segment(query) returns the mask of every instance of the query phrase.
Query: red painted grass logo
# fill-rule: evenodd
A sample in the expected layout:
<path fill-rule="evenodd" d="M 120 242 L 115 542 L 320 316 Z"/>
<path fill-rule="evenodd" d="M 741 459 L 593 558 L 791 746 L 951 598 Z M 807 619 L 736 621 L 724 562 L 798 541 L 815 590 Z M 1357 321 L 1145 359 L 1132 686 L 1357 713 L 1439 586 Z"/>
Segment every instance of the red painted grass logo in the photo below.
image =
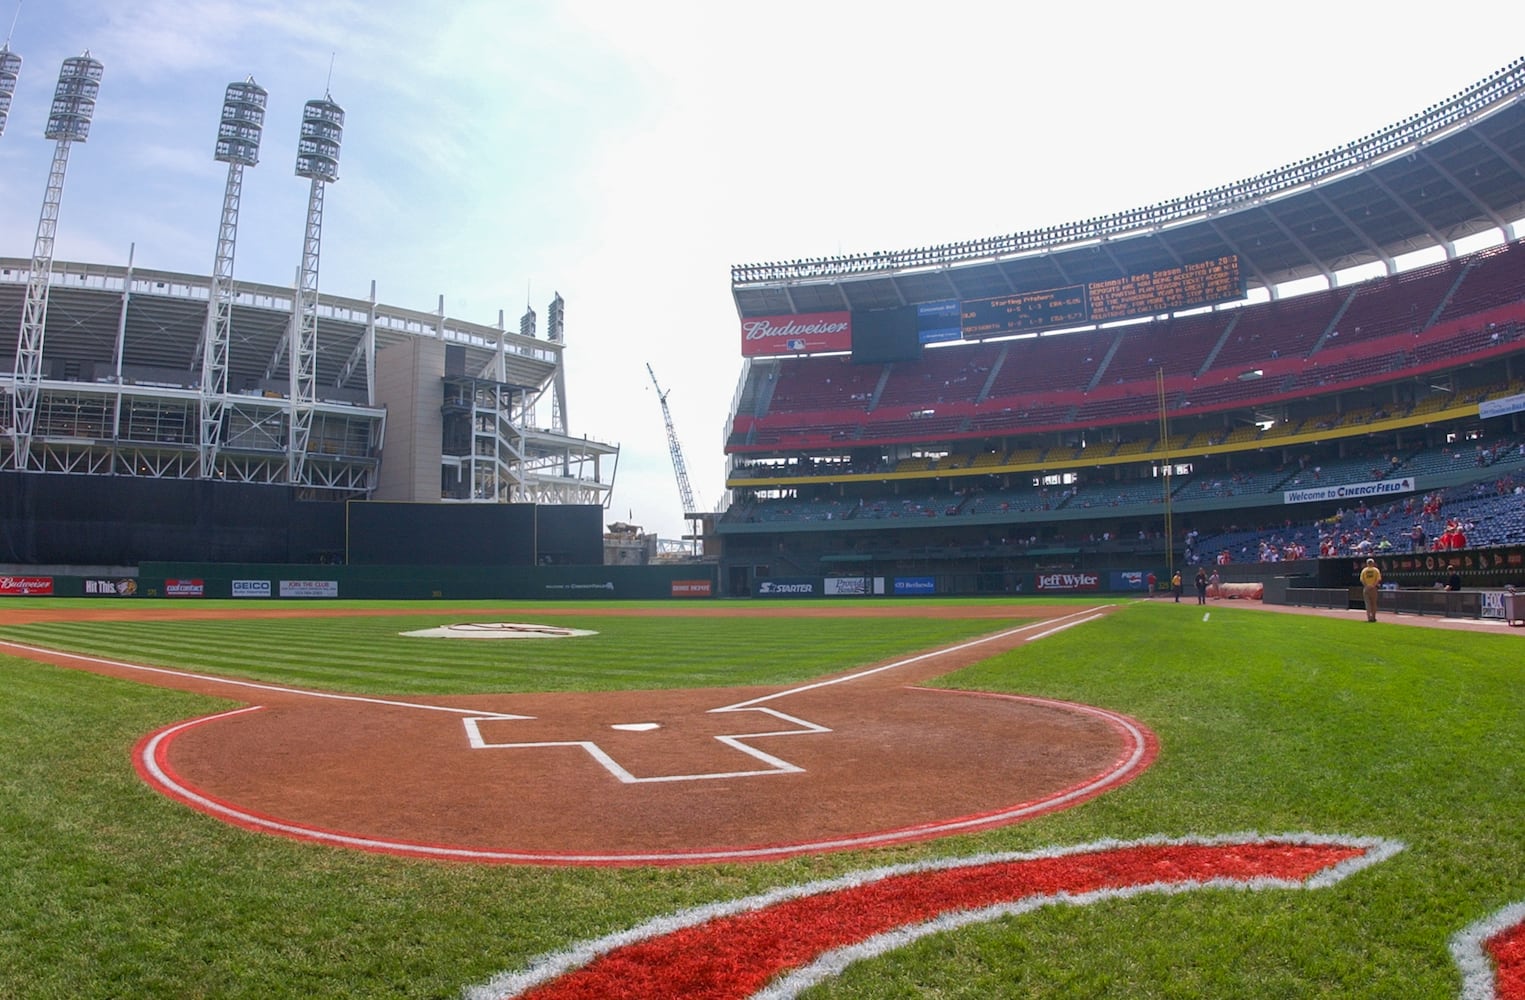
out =
<path fill-rule="evenodd" d="M 1247 836 L 1180 840 L 1109 841 L 1033 853 L 986 855 L 870 870 L 681 912 L 538 959 L 523 971 L 503 974 L 465 993 L 472 1000 L 631 1000 L 681 996 L 690 1000 L 784 1000 L 835 976 L 852 963 L 889 952 L 931 934 L 1054 905 L 1078 906 L 1145 893 L 1178 893 L 1207 888 L 1262 889 L 1311 889 L 1329 886 L 1404 849 L 1401 843 L 1373 838 L 1320 837 L 1306 834 L 1277 837 Z"/>
<path fill-rule="evenodd" d="M 1502 909 L 1457 934 L 1450 943 L 1451 953 L 1463 977 L 1462 1000 L 1525 1000 L 1525 901 Z"/>

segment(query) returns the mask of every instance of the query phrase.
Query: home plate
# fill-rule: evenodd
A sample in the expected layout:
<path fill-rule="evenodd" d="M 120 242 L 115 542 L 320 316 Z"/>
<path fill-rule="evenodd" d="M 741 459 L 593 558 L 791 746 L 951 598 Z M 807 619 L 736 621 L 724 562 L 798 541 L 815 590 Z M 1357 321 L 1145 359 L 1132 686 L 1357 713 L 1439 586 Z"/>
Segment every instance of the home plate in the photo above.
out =
<path fill-rule="evenodd" d="M 573 629 L 560 626 L 518 623 L 459 623 L 419 630 L 403 632 L 399 635 L 410 637 L 461 638 L 474 639 L 538 639 L 578 637 L 598 634 L 594 630 Z"/>

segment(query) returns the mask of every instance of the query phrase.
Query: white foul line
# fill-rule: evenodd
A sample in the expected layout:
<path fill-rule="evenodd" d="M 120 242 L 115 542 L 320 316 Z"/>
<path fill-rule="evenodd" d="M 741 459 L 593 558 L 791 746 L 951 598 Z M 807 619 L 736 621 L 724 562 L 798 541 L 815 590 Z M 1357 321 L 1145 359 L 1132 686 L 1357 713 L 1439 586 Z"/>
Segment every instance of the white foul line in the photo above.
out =
<path fill-rule="evenodd" d="M 179 678 L 185 678 L 242 688 L 321 699 L 362 703 L 475 716 L 483 718 L 526 719 L 534 717 L 504 713 L 495 714 L 472 708 L 461 708 L 297 688 L 269 683 L 250 681 L 132 663 L 1 640 L 0 647 L 36 654 L 65 658 L 79 662 Z"/>

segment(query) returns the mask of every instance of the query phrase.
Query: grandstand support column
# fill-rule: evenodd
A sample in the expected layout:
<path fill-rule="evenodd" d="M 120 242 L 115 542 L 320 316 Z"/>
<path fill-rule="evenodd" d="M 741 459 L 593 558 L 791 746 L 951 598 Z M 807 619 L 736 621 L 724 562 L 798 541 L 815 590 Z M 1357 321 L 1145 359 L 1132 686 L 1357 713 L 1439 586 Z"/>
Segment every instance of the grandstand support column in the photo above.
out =
<path fill-rule="evenodd" d="M 31 451 L 42 376 L 46 317 L 56 229 L 71 144 L 87 140 L 104 65 L 87 53 L 63 60 L 44 137 L 57 140 L 36 234 L 14 363 L 12 447 L 12 464 L 18 472 L 41 466 Z"/>
<path fill-rule="evenodd" d="M 1165 548 L 1167 557 L 1166 580 L 1170 579 L 1175 567 L 1172 505 L 1173 483 L 1173 461 L 1171 453 L 1163 367 L 1156 371 L 1156 389 L 1160 440 L 1163 453 L 1162 474 Z"/>
<path fill-rule="evenodd" d="M 129 245 L 128 257 L 124 276 L 123 291 L 119 304 L 113 351 L 112 368 L 115 390 L 113 394 L 111 437 L 113 442 L 119 441 L 121 436 L 122 398 L 122 376 L 126 339 L 128 312 L 132 296 L 135 260 L 135 243 Z"/>
<path fill-rule="evenodd" d="M 287 480 L 292 486 L 307 485 L 307 456 L 313 415 L 316 404 L 318 283 L 322 219 L 326 184 L 338 180 L 337 168 L 344 121 L 344 110 L 327 95 L 323 99 L 308 101 L 304 108 L 295 174 L 311 181 L 302 257 L 289 339 L 289 412 L 287 454 Z"/>
<path fill-rule="evenodd" d="M 208 313 L 203 337 L 200 411 L 199 472 L 203 480 L 215 477 L 228 389 L 228 357 L 234 289 L 232 280 L 244 166 L 257 165 L 267 94 L 250 76 L 243 82 L 227 86 L 214 159 L 229 164 L 211 280 Z"/>
<path fill-rule="evenodd" d="M 498 335 L 494 355 L 492 371 L 494 380 L 500 383 L 506 382 L 506 365 L 507 343 L 503 311 L 500 309 L 497 327 Z"/>

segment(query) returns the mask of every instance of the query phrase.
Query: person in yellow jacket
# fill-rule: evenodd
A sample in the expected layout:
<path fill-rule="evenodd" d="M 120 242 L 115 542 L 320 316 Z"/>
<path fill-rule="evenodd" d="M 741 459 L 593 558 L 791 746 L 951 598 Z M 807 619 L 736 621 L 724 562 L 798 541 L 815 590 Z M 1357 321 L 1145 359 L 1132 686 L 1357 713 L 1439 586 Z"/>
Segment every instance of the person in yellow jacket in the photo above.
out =
<path fill-rule="evenodd" d="M 1382 579 L 1382 575 L 1374 559 L 1368 558 L 1359 575 L 1363 598 L 1368 622 L 1376 622 L 1379 589 Z"/>

